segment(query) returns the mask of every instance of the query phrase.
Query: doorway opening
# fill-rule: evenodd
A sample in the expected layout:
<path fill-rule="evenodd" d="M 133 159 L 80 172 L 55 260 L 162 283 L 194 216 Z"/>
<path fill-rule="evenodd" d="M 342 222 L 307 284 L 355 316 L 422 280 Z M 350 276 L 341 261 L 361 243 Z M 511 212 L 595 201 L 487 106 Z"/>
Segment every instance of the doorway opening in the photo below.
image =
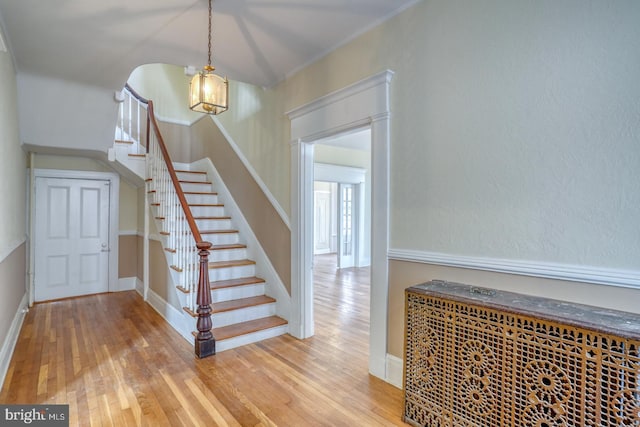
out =
<path fill-rule="evenodd" d="M 313 210 L 309 207 L 313 205 L 314 144 L 324 138 L 358 129 L 369 128 L 371 132 L 371 261 L 369 359 L 369 373 L 387 380 L 388 268 L 389 188 L 390 115 L 389 87 L 394 72 L 386 70 L 296 108 L 287 113 L 291 123 L 291 186 L 292 190 L 291 209 L 291 250 L 292 256 L 290 334 L 301 339 L 314 335 L 313 314 Z"/>
<path fill-rule="evenodd" d="M 351 345 L 363 346 L 357 351 L 368 355 L 369 328 L 370 318 L 369 311 L 370 301 L 371 207 L 371 130 L 367 127 L 334 137 L 323 139 L 314 144 L 313 256 L 313 276 L 314 318 L 317 334 L 334 333 L 349 330 L 352 337 L 358 337 Z"/>

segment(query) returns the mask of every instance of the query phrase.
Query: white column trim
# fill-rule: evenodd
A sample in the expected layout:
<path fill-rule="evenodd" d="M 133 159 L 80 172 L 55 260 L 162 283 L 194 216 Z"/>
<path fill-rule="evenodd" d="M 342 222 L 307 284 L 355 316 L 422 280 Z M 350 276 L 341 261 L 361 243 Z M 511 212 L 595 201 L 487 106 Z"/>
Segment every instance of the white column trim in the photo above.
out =
<path fill-rule="evenodd" d="M 313 289 L 311 285 L 313 280 L 312 268 L 313 262 L 313 192 L 307 189 L 313 186 L 313 154 L 314 148 L 312 144 L 305 144 L 301 140 L 291 141 L 291 175 L 299 178 L 292 179 L 291 196 L 292 203 L 291 246 L 292 257 L 291 266 L 292 270 L 291 283 L 291 305 L 290 334 L 301 339 L 310 337 L 314 334 L 313 313 Z"/>

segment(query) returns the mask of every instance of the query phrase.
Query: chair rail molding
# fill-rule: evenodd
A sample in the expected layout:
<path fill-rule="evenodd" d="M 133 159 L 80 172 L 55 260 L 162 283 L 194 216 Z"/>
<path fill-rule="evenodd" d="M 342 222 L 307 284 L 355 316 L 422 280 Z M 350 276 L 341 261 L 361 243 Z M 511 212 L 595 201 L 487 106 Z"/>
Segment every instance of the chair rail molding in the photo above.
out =
<path fill-rule="evenodd" d="M 389 259 L 403 261 L 479 270 L 560 280 L 572 281 L 627 288 L 640 289 L 640 271 L 616 269 L 544 262 L 535 262 L 531 261 L 467 256 L 394 248 L 389 250 Z"/>

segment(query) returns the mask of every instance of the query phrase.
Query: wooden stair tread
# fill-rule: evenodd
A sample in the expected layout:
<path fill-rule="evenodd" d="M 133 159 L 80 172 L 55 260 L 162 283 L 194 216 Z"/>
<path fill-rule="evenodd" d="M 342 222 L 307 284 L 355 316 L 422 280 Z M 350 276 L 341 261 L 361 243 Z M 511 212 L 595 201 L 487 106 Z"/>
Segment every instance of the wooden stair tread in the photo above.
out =
<path fill-rule="evenodd" d="M 239 249 L 245 249 L 247 245 L 237 243 L 235 244 L 226 244 L 214 245 L 209 249 L 212 250 L 218 250 Z"/>
<path fill-rule="evenodd" d="M 218 193 L 216 192 L 183 192 L 184 194 L 195 195 L 218 195 Z"/>
<path fill-rule="evenodd" d="M 255 261 L 247 259 L 241 260 L 224 261 L 210 262 L 209 265 L 209 269 L 225 268 L 232 267 L 238 267 L 242 266 L 255 265 L 256 263 Z"/>
<path fill-rule="evenodd" d="M 229 216 L 202 216 L 200 217 L 194 217 L 194 220 L 228 220 L 232 218 Z"/>
<path fill-rule="evenodd" d="M 209 181 L 199 181 L 183 180 L 179 180 L 179 183 L 184 184 L 209 184 L 207 185 L 213 184 Z"/>
<path fill-rule="evenodd" d="M 249 277 L 216 281 L 210 283 L 210 289 L 215 290 L 240 286 L 264 283 L 265 281 L 263 278 L 255 277 Z"/>
<path fill-rule="evenodd" d="M 221 204 L 189 204 L 190 207 L 222 207 L 225 205 Z"/>
<path fill-rule="evenodd" d="M 200 233 L 201 235 L 210 234 L 227 234 L 238 233 L 238 230 L 230 229 L 224 229 L 222 230 L 201 230 Z"/>
<path fill-rule="evenodd" d="M 276 301 L 274 298 L 263 295 L 257 296 L 244 298 L 219 302 L 211 304 L 212 312 L 215 313 L 225 312 L 239 309 L 244 308 L 253 307 L 261 305 L 273 303 Z"/>
<path fill-rule="evenodd" d="M 139 154 L 129 153 L 128 156 L 131 157 L 138 158 L 142 158 L 146 157 L 146 154 Z"/>
<path fill-rule="evenodd" d="M 116 139 L 114 142 L 117 144 L 134 144 L 134 141 L 132 140 L 120 140 Z"/>
<path fill-rule="evenodd" d="M 219 328 L 213 328 L 211 331 L 215 339 L 219 341 L 247 334 L 280 326 L 287 324 L 287 321 L 277 316 L 272 316 L 263 318 L 241 323 L 231 325 Z"/>
<path fill-rule="evenodd" d="M 203 171 L 199 171 L 181 170 L 177 170 L 176 168 L 175 172 L 178 173 L 184 173 L 201 174 L 205 174 L 207 173 Z"/>

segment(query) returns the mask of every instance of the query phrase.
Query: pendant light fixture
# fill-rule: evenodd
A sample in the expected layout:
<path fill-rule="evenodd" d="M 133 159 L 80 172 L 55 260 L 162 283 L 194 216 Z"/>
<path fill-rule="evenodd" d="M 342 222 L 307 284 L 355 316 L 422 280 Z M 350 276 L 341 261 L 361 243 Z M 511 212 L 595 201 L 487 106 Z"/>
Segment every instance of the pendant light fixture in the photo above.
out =
<path fill-rule="evenodd" d="M 202 71 L 194 75 L 190 83 L 189 98 L 189 108 L 194 111 L 214 115 L 222 113 L 228 109 L 228 80 L 213 73 L 215 69 L 211 64 L 212 12 L 212 0 L 209 0 L 208 43 L 208 63 L 204 67 Z"/>

